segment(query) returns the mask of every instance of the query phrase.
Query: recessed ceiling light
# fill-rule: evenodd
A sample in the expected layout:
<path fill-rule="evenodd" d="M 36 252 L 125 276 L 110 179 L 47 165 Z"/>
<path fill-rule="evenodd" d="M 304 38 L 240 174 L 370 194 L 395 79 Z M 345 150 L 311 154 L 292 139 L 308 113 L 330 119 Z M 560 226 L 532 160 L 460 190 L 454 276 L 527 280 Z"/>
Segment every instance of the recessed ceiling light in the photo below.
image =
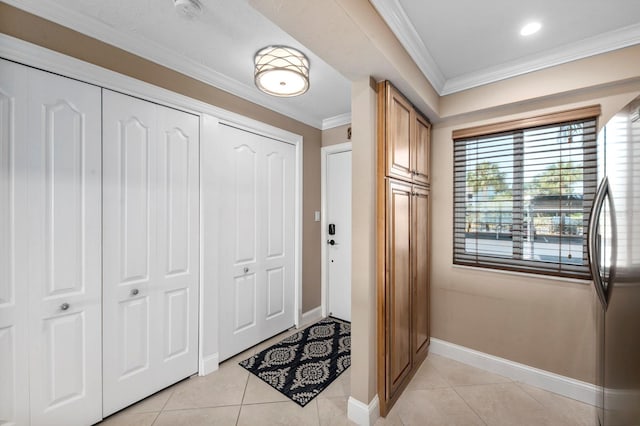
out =
<path fill-rule="evenodd" d="M 523 36 L 528 36 L 533 34 L 539 31 L 541 27 L 541 23 L 537 22 L 531 22 L 524 25 L 519 33 Z"/>

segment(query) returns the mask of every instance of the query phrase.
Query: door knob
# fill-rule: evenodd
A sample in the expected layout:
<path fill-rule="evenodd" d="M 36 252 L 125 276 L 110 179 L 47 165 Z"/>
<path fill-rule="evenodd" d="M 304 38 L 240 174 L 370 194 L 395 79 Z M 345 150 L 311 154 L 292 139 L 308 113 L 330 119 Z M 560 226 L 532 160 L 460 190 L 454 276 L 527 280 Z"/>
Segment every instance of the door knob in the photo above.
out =
<path fill-rule="evenodd" d="M 131 290 L 131 295 L 134 296 L 135 296 L 139 294 L 139 290 L 135 288 Z"/>
<path fill-rule="evenodd" d="M 335 240 L 331 239 L 332 240 L 328 240 L 327 243 L 333 246 L 333 245 L 337 245 L 336 244 Z"/>
<path fill-rule="evenodd" d="M 70 306 L 69 303 L 65 303 L 67 302 L 60 304 L 60 310 L 64 311 L 68 310 Z"/>

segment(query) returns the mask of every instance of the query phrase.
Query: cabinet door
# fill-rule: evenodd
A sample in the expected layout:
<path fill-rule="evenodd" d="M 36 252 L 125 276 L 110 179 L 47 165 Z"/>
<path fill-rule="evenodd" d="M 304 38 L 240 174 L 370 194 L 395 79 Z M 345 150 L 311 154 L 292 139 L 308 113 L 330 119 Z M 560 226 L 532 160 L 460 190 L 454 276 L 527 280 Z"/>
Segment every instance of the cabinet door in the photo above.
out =
<path fill-rule="evenodd" d="M 28 342 L 28 270 L 27 237 L 28 225 L 26 221 L 27 203 L 27 147 L 25 135 L 26 130 L 27 78 L 28 68 L 0 59 L 0 422 L 6 421 L 11 424 L 29 424 Z"/>
<path fill-rule="evenodd" d="M 420 114 L 416 113 L 414 122 L 415 128 L 413 141 L 415 146 L 412 150 L 412 160 L 414 173 L 413 180 L 416 183 L 425 184 L 429 184 L 430 180 L 430 125 Z"/>
<path fill-rule="evenodd" d="M 413 130 L 412 122 L 414 113 L 411 105 L 394 87 L 387 83 L 386 88 L 386 144 L 385 148 L 386 154 L 386 175 L 395 178 L 411 182 L 413 176 L 412 172 L 413 168 L 411 157 Z"/>
<path fill-rule="evenodd" d="M 412 346 L 414 363 L 419 363 L 426 357 L 430 332 L 430 316 L 429 303 L 430 299 L 429 276 L 429 228 L 429 218 L 430 196 L 428 191 L 422 188 L 414 187 L 412 203 L 412 218 L 413 222 L 412 237 L 413 279 L 412 305 L 413 321 L 413 339 Z"/>
<path fill-rule="evenodd" d="M 387 202 L 387 221 L 386 225 L 387 245 L 387 264 L 386 307 L 385 318 L 387 337 L 386 345 L 387 399 L 391 398 L 411 370 L 412 362 L 412 318 L 411 314 L 412 284 L 410 248 L 411 224 L 411 206 L 412 190 L 410 184 L 389 180 L 387 184 L 386 196 Z"/>
<path fill-rule="evenodd" d="M 101 196 L 101 113 L 100 88 L 30 68 L 29 73 L 28 133 L 26 143 L 29 149 L 28 180 L 29 264 L 30 384 L 31 424 L 92 424 L 101 419 Z"/>

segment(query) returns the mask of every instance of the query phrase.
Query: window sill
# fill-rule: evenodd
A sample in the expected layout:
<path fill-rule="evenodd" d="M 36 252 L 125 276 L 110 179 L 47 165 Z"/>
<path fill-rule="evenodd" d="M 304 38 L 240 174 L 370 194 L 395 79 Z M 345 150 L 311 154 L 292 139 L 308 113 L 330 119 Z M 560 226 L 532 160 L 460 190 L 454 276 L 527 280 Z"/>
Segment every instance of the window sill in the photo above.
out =
<path fill-rule="evenodd" d="M 488 273 L 492 273 L 509 275 L 541 280 L 558 281 L 568 283 L 586 285 L 591 285 L 592 280 L 586 280 L 574 278 L 558 277 L 558 276 L 539 274 L 535 274 L 505 270 L 470 266 L 462 265 L 452 264 L 453 268 L 473 271 L 476 272 L 480 271 Z"/>

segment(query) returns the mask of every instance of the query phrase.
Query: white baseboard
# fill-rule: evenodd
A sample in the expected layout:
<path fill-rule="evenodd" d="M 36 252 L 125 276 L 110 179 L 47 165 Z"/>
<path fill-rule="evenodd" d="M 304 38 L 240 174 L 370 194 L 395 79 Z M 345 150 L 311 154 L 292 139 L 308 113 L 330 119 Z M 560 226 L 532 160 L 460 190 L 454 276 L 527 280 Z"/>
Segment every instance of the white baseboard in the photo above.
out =
<path fill-rule="evenodd" d="M 301 322 L 299 328 L 300 328 L 313 323 L 321 319 L 322 319 L 322 306 L 317 307 L 302 314 Z"/>
<path fill-rule="evenodd" d="M 219 369 L 219 353 L 214 353 L 214 354 L 204 357 L 200 360 L 199 367 L 198 375 L 203 376 L 207 375 Z"/>
<path fill-rule="evenodd" d="M 504 376 L 514 380 L 593 405 L 597 403 L 597 387 L 592 384 L 508 360 L 435 338 L 430 338 L 430 353 L 443 356 L 469 365 Z"/>
<path fill-rule="evenodd" d="M 348 400 L 348 405 L 347 409 L 348 415 L 348 419 L 361 426 L 370 426 L 374 424 L 379 417 L 379 399 L 377 394 L 368 405 L 350 396 Z"/>

